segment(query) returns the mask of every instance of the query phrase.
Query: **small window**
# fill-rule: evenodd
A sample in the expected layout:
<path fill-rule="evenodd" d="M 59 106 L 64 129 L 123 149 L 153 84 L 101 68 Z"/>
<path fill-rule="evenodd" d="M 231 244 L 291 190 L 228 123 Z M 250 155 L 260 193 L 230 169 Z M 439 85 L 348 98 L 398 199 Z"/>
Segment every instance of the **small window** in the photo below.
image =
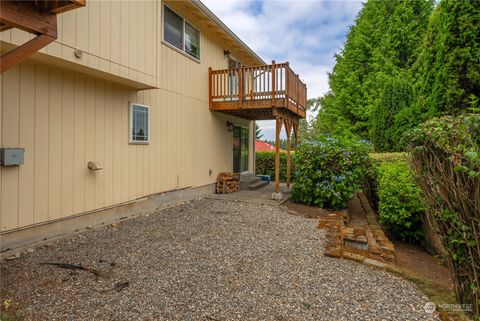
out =
<path fill-rule="evenodd" d="M 197 59 L 200 59 L 200 32 L 178 15 L 172 10 L 165 6 L 164 7 L 164 41 L 172 45 L 180 50 Z"/>
<path fill-rule="evenodd" d="M 142 143 L 144 144 L 149 142 L 149 107 L 144 105 L 136 104 L 131 104 L 130 108 L 131 130 L 130 143 Z"/>

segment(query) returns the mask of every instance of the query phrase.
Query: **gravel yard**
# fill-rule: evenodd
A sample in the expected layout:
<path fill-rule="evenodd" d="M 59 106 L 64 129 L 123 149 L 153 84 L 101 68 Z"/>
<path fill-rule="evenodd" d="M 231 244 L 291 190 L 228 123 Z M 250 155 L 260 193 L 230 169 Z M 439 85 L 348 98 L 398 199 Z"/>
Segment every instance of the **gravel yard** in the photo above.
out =
<path fill-rule="evenodd" d="M 413 284 L 391 274 L 350 261 L 328 258 L 323 255 L 324 232 L 316 228 L 317 220 L 290 215 L 281 207 L 243 202 L 202 199 L 143 217 L 121 221 L 114 226 L 88 230 L 83 233 L 54 242 L 51 246 L 38 248 L 33 252 L 15 260 L 1 262 L 1 299 L 11 299 L 10 312 L 29 320 L 381 320 L 429 320 L 432 315 L 425 312 L 423 307 L 428 300 Z M 40 265 L 39 262 L 58 262 L 78 264 L 105 272 L 108 276 L 98 278 L 88 271 L 73 271 L 49 265 Z"/>

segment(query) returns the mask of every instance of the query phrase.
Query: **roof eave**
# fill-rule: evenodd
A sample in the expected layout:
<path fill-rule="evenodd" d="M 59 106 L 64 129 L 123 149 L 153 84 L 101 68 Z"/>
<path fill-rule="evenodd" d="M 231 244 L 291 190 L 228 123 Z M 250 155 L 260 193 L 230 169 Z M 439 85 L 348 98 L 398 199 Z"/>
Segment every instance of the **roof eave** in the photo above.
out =
<path fill-rule="evenodd" d="M 242 46 L 247 52 L 257 60 L 260 65 L 266 65 L 267 63 L 260 57 L 246 44 L 229 28 L 206 6 L 199 0 L 191 0 L 194 5 L 200 10 L 210 19 L 216 24 L 226 33 Z"/>

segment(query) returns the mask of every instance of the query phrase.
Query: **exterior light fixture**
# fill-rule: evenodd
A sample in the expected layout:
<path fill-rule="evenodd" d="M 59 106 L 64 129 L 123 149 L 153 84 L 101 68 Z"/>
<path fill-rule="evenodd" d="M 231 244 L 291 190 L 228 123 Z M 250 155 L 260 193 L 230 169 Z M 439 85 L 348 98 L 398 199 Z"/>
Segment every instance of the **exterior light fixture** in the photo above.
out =
<path fill-rule="evenodd" d="M 229 132 L 232 132 L 234 128 L 234 124 L 232 122 L 228 121 L 227 120 L 226 125 L 227 127 Z"/>
<path fill-rule="evenodd" d="M 228 58 L 229 58 L 231 53 L 230 52 L 229 50 L 224 50 L 224 56 Z"/>
<path fill-rule="evenodd" d="M 83 52 L 81 50 L 77 49 L 73 51 L 75 52 L 74 53 L 75 57 L 79 59 L 82 58 Z"/>

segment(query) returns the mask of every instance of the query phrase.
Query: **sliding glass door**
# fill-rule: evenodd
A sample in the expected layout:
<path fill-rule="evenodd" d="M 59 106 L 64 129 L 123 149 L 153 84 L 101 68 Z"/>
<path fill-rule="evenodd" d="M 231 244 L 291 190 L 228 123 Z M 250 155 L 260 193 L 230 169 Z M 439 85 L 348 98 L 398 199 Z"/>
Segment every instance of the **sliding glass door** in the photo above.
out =
<path fill-rule="evenodd" d="M 249 136 L 249 132 L 248 128 L 238 126 L 234 126 L 233 135 L 233 171 L 237 173 L 244 172 L 248 171 L 249 147 L 248 149 Z"/>

